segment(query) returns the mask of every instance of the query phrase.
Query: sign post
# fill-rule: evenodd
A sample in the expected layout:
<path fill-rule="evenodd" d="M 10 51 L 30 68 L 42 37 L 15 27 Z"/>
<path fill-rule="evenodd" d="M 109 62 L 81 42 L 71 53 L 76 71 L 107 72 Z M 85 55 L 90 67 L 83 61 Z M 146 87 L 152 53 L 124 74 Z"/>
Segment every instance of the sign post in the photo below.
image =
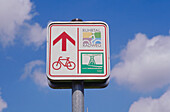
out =
<path fill-rule="evenodd" d="M 84 82 L 82 81 L 73 81 L 72 84 L 72 112 L 84 112 Z M 74 19 L 71 21 L 83 21 L 80 19 Z"/>
<path fill-rule="evenodd" d="M 102 81 L 108 78 L 109 77 L 110 67 L 109 41 L 108 35 L 108 27 L 106 23 L 102 22 L 87 22 L 78 21 L 74 22 L 51 22 L 48 26 L 47 50 L 47 76 L 49 80 L 54 81 L 68 81 L 77 80 L 92 81 L 96 82 L 97 81 Z"/>
<path fill-rule="evenodd" d="M 84 86 L 83 81 L 73 81 L 72 84 L 72 112 L 84 112 Z"/>
<path fill-rule="evenodd" d="M 84 112 L 84 88 L 102 88 L 108 86 L 108 81 L 110 74 L 110 63 L 109 40 L 109 32 L 108 25 L 104 22 L 96 21 L 92 21 L 84 22 L 76 19 L 69 22 L 52 22 L 48 25 L 47 48 L 47 67 L 46 71 L 47 73 L 47 77 L 49 80 L 49 86 L 55 89 L 62 88 L 72 88 L 72 112 Z"/>

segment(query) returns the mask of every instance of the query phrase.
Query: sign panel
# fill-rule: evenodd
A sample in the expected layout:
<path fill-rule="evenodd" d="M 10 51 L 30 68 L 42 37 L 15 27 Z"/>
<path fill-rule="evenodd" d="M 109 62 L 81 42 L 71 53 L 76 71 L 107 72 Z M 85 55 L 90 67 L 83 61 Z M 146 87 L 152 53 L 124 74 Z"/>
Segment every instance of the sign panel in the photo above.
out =
<path fill-rule="evenodd" d="M 105 79 L 109 77 L 110 67 L 109 40 L 109 36 L 108 27 L 106 23 L 102 22 L 51 22 L 48 26 L 47 47 L 47 77 L 51 80 L 100 80 Z"/>

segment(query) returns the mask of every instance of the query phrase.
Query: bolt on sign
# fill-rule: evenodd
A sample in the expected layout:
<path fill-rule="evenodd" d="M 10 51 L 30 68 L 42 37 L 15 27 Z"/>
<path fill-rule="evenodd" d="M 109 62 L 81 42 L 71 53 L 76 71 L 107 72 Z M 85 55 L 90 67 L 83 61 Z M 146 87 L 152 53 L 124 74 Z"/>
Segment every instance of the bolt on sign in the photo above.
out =
<path fill-rule="evenodd" d="M 47 77 L 51 80 L 101 80 L 109 78 L 110 66 L 109 42 L 109 38 L 108 25 L 104 22 L 97 22 L 94 21 L 90 22 L 51 22 L 48 26 L 47 48 Z"/>

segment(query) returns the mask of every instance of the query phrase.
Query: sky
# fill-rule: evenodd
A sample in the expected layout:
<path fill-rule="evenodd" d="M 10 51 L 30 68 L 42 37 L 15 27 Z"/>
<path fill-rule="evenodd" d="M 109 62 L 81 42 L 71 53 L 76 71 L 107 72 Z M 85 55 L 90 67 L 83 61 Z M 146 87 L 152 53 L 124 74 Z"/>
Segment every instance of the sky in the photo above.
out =
<path fill-rule="evenodd" d="M 52 89 L 48 86 L 46 76 L 46 44 L 47 26 L 50 21 L 70 21 L 75 18 L 80 18 L 84 21 L 103 21 L 107 23 L 109 27 L 110 50 L 111 64 L 111 68 L 109 85 L 105 88 L 101 89 L 85 89 L 84 96 L 85 103 L 84 107 L 86 112 L 87 108 L 89 112 L 170 112 L 170 57 L 170 1 L 168 0 L 87 0 L 40 0 L 0 0 L 0 77 L 0 112 L 44 112 L 48 111 L 53 112 L 71 112 L 72 110 L 71 89 Z"/>

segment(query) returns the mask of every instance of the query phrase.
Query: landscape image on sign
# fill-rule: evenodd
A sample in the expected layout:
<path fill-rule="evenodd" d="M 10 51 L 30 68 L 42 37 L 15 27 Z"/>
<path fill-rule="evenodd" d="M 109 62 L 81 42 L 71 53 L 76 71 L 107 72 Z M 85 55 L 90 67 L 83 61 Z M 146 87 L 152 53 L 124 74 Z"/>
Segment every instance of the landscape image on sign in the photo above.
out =
<path fill-rule="evenodd" d="M 83 46 L 86 47 L 101 47 L 101 34 L 100 30 L 95 29 L 92 29 L 88 30 L 83 30 Z"/>
<path fill-rule="evenodd" d="M 81 73 L 92 74 L 103 74 L 104 72 L 104 62 L 103 53 L 81 53 Z"/>

